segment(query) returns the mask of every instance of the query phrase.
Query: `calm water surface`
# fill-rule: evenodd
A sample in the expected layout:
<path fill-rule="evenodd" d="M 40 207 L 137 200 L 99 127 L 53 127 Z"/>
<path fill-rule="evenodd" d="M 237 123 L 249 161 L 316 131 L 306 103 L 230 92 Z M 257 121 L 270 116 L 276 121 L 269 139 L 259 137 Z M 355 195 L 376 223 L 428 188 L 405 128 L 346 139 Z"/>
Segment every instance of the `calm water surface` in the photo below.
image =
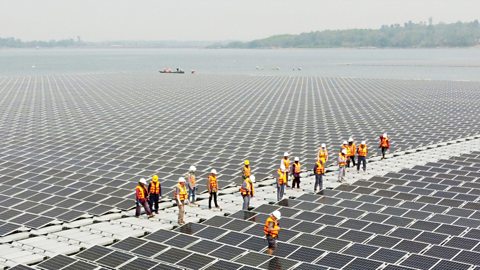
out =
<path fill-rule="evenodd" d="M 374 78 L 451 80 L 480 80 L 480 48 L 471 48 L 467 49 L 293 49 L 271 50 L 195 49 L 0 49 L 0 75 L 13 75 L 61 73 L 79 72 L 84 73 L 121 72 L 156 72 L 164 67 L 181 68 L 187 71 L 194 70 L 203 74 L 236 74 L 259 75 L 305 75 Z"/>

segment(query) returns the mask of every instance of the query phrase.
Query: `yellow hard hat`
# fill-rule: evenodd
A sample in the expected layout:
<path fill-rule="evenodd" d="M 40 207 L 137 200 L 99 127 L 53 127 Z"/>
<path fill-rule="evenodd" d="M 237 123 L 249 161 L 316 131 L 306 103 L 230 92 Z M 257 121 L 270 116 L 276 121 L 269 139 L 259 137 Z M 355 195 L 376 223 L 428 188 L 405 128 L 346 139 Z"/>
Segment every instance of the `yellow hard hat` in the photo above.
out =
<path fill-rule="evenodd" d="M 152 177 L 152 181 L 156 181 L 154 182 L 158 181 L 158 175 L 153 175 Z"/>
<path fill-rule="evenodd" d="M 245 165 L 249 165 L 250 164 L 249 160 L 245 160 L 244 163 Z"/>

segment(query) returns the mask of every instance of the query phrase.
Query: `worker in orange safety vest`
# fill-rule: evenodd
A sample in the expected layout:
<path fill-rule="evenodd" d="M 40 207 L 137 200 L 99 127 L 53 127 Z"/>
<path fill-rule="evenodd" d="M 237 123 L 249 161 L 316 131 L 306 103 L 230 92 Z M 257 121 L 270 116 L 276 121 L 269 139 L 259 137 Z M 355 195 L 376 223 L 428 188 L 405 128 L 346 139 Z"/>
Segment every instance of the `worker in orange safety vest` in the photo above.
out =
<path fill-rule="evenodd" d="M 209 209 L 211 209 L 211 205 L 212 199 L 213 197 L 214 203 L 216 208 L 219 208 L 217 201 L 218 184 L 217 177 L 217 171 L 214 169 L 212 169 L 210 174 L 208 177 L 208 183 L 207 188 L 210 196 L 209 197 Z"/>
<path fill-rule="evenodd" d="M 368 152 L 368 148 L 366 144 L 366 141 L 362 141 L 358 148 L 357 152 L 358 156 L 357 169 L 358 172 L 360 172 L 360 167 L 362 162 L 363 164 L 363 168 L 362 166 L 364 173 L 366 170 L 366 159 Z"/>
<path fill-rule="evenodd" d="M 338 163 L 339 169 L 338 182 L 342 183 L 345 182 L 344 177 L 345 179 L 345 174 L 347 159 L 347 151 L 346 149 L 342 149 L 340 153 L 339 152 Z"/>
<path fill-rule="evenodd" d="M 292 173 L 294 178 L 292 182 L 292 189 L 295 188 L 295 183 L 297 186 L 297 188 L 300 188 L 300 181 L 301 165 L 299 161 L 299 157 L 295 157 L 294 160 L 294 162 L 291 167 L 291 173 Z"/>
<path fill-rule="evenodd" d="M 323 178 L 325 171 L 325 165 L 323 161 L 323 159 L 317 159 L 317 160 L 313 169 L 314 174 L 315 176 L 314 193 L 318 192 L 317 191 L 317 186 L 319 187 L 318 191 L 321 191 L 323 188 Z"/>
<path fill-rule="evenodd" d="M 243 200 L 243 205 L 242 209 L 246 212 L 249 208 L 251 196 L 252 198 L 254 195 L 254 187 L 253 183 L 255 182 L 255 177 L 254 175 L 250 175 L 250 177 L 249 177 L 244 180 L 240 189 L 240 192 L 242 196 Z"/>
<path fill-rule="evenodd" d="M 143 206 L 147 215 L 148 215 L 148 219 L 154 216 L 151 211 L 147 201 L 148 194 L 147 187 L 147 183 L 145 179 L 141 178 L 138 183 L 138 184 L 135 189 L 136 204 L 136 208 L 135 217 L 139 217 L 141 213 L 141 207 Z"/>
<path fill-rule="evenodd" d="M 281 215 L 280 211 L 276 210 L 267 218 L 264 227 L 264 234 L 265 234 L 268 245 L 267 254 L 272 255 L 275 250 L 277 246 L 276 241 L 277 241 L 280 229 L 279 224 L 279 220 L 281 219 Z"/>
<path fill-rule="evenodd" d="M 382 155 L 382 159 L 385 159 L 385 155 L 387 151 L 390 147 L 390 140 L 386 133 L 384 133 L 384 134 L 380 136 L 380 143 L 379 148 L 381 148 Z"/>
<path fill-rule="evenodd" d="M 281 161 L 280 167 L 281 166 L 283 165 L 286 168 L 288 169 L 290 167 L 290 163 L 289 154 L 288 152 L 284 152 L 284 156 L 282 160 Z M 288 180 L 288 171 L 285 175 L 285 181 L 286 187 L 289 187 Z"/>
<path fill-rule="evenodd" d="M 348 147 L 347 154 L 347 167 L 350 167 L 350 164 L 351 162 L 354 168 L 356 165 L 355 159 L 356 149 L 356 145 L 352 137 L 350 137 L 348 141 L 348 144 L 347 149 Z"/>
<path fill-rule="evenodd" d="M 179 210 L 178 217 L 178 224 L 181 225 L 185 224 L 184 218 L 185 212 L 185 204 L 188 200 L 188 194 L 187 190 L 186 181 L 184 177 L 180 177 L 177 184 L 174 189 L 174 193 L 173 195 L 178 207 L 178 212 Z"/>
<path fill-rule="evenodd" d="M 158 175 L 153 175 L 148 187 L 149 195 L 149 206 L 151 210 L 157 214 L 158 214 L 159 202 L 159 200 L 161 196 L 161 186 L 159 181 L 158 180 Z"/>
<path fill-rule="evenodd" d="M 277 201 L 283 200 L 282 199 L 283 197 L 285 192 L 285 188 L 287 181 L 287 171 L 285 165 L 282 163 L 280 167 L 277 171 L 278 175 L 277 180 Z"/>

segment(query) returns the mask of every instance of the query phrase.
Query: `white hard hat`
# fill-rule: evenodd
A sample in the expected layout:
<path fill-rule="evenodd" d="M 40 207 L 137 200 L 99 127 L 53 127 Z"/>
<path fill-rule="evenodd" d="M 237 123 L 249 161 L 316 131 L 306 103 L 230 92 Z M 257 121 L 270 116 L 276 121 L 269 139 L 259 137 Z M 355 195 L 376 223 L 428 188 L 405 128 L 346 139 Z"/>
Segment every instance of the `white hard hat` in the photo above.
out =
<path fill-rule="evenodd" d="M 284 156 L 289 156 L 289 153 L 288 152 L 284 152 Z"/>
<path fill-rule="evenodd" d="M 284 164 L 281 164 L 280 169 L 282 172 L 285 172 L 286 169 Z"/>
<path fill-rule="evenodd" d="M 299 161 L 299 157 L 295 157 L 294 160 L 295 161 Z"/>
<path fill-rule="evenodd" d="M 348 144 L 348 142 L 347 141 L 343 141 L 343 144 Z"/>
<path fill-rule="evenodd" d="M 347 153 L 346 149 L 342 149 L 341 153 L 346 154 Z"/>
<path fill-rule="evenodd" d="M 387 137 L 387 133 L 385 132 L 383 135 L 383 137 Z"/>
<path fill-rule="evenodd" d="M 139 181 L 139 183 L 146 185 L 147 183 L 145 178 L 141 178 Z"/>
<path fill-rule="evenodd" d="M 212 169 L 211 172 L 211 174 L 217 174 L 217 171 L 214 169 Z"/>
<path fill-rule="evenodd" d="M 277 210 L 276 209 L 273 213 L 272 211 L 272 215 L 278 220 L 282 219 L 281 218 L 281 212 Z"/>
<path fill-rule="evenodd" d="M 326 148 L 326 144 L 324 143 L 322 143 L 321 146 L 322 148 Z"/>
<path fill-rule="evenodd" d="M 255 176 L 253 175 L 252 175 L 248 178 L 253 182 L 251 183 L 255 183 Z"/>
<path fill-rule="evenodd" d="M 348 142 L 353 142 L 354 141 L 352 137 L 351 136 L 348 140 Z"/>
<path fill-rule="evenodd" d="M 364 145 L 366 144 L 366 141 L 361 141 L 361 144 Z"/>
<path fill-rule="evenodd" d="M 196 167 L 192 165 L 192 166 L 189 167 L 189 171 L 194 172 L 196 171 Z"/>
<path fill-rule="evenodd" d="M 179 177 L 178 182 L 181 183 L 185 183 L 186 181 L 184 177 Z"/>

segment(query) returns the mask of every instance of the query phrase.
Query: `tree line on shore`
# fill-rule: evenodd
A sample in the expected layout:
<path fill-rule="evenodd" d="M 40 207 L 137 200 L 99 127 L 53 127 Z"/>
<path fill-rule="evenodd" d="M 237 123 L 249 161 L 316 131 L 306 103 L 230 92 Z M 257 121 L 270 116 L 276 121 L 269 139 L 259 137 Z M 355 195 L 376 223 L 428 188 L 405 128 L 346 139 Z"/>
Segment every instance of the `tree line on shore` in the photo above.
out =
<path fill-rule="evenodd" d="M 331 30 L 319 31 L 297 34 L 299 35 L 277 35 L 262 39 L 255 40 L 248 42 L 232 42 L 225 45 L 216 46 L 222 48 L 337 48 L 342 47 L 351 48 L 368 47 L 387 48 L 391 47 L 396 48 L 424 48 L 447 47 L 471 47 L 480 45 L 480 26 L 478 20 L 470 22 L 444 23 L 432 24 L 431 18 L 428 24 L 425 22 L 415 23 L 411 21 L 403 24 L 385 25 L 378 29 L 363 29 Z"/>

